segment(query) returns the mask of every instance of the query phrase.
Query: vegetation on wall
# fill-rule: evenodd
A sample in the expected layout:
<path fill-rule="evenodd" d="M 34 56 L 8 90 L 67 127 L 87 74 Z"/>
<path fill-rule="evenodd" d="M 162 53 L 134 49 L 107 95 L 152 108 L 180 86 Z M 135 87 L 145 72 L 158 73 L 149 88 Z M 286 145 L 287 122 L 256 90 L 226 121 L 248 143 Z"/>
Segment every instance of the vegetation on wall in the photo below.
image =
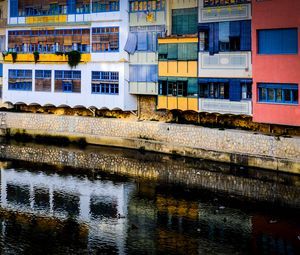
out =
<path fill-rule="evenodd" d="M 4 60 L 6 59 L 4 58 L 10 54 L 12 57 L 12 62 L 15 63 L 17 59 L 17 53 L 15 52 L 11 52 L 3 51 L 2 54 Z"/>
<path fill-rule="evenodd" d="M 34 53 L 33 51 L 34 58 L 34 62 L 37 63 L 39 59 L 39 52 L 35 51 Z"/>
<path fill-rule="evenodd" d="M 81 57 L 81 53 L 79 51 L 75 50 L 69 52 L 65 52 L 65 54 L 68 58 L 68 63 L 71 68 L 75 67 L 80 63 Z"/>

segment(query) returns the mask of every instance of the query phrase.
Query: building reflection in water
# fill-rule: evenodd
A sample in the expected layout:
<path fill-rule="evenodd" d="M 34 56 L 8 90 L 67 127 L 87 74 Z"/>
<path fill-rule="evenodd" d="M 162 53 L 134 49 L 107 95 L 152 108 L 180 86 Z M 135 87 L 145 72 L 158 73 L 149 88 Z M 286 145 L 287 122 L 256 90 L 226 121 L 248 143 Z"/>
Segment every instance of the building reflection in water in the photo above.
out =
<path fill-rule="evenodd" d="M 20 219 L 21 215 L 27 220 L 23 221 L 29 226 L 34 224 L 29 216 L 38 216 L 39 227 L 43 221 L 47 224 L 42 224 L 47 228 L 49 223 L 60 226 L 60 231 L 66 231 L 66 228 L 77 225 L 79 230 L 87 233 L 86 241 L 89 246 L 97 245 L 99 238 L 104 245 L 103 249 L 108 246 L 119 253 L 124 253 L 124 236 L 126 236 L 126 225 L 127 211 L 128 195 L 133 188 L 133 184 L 129 183 L 121 183 L 117 184 L 110 181 L 91 180 L 70 175 L 66 176 L 61 176 L 57 174 L 53 174 L 49 175 L 42 172 L 31 172 L 24 170 L 6 169 L 1 171 L 1 200 L 2 214 L 4 210 L 12 213 L 13 218 Z M 2 223 L 2 233 L 9 235 L 10 231 L 8 231 L 10 224 L 6 224 L 10 217 L 6 220 L 4 216 Z"/>
<path fill-rule="evenodd" d="M 300 250 L 300 222 L 297 217 L 283 216 L 278 216 L 274 219 L 270 213 L 260 209 L 255 209 L 241 201 L 237 204 L 225 196 L 203 190 L 187 190 L 181 186 L 177 186 L 140 180 L 135 183 L 131 180 L 114 178 L 91 177 L 82 175 L 61 174 L 57 172 L 44 172 L 10 168 L 1 170 L 1 201 L 0 218 L 1 238 L 0 247 L 4 254 L 44 253 L 57 254 L 188 254 L 299 254 Z"/>

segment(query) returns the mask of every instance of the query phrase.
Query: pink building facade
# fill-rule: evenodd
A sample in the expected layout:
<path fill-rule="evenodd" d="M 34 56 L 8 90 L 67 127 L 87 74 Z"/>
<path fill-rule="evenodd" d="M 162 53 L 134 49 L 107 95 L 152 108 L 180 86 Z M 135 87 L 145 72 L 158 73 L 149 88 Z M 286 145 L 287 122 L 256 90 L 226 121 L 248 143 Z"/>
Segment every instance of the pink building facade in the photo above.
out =
<path fill-rule="evenodd" d="M 300 49 L 300 0 L 283 1 L 279 0 L 254 0 L 252 3 L 252 44 L 253 78 L 253 120 L 256 122 L 287 125 L 294 126 L 300 126 L 300 87 L 300 57 L 299 53 Z"/>

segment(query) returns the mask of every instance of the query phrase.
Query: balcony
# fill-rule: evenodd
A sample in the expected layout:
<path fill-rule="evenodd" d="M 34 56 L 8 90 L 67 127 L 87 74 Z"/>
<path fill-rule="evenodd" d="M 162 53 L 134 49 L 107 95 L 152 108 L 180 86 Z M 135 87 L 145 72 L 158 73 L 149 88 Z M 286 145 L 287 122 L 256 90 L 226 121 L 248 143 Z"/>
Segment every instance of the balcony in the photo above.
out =
<path fill-rule="evenodd" d="M 165 96 L 158 96 L 157 110 L 158 109 L 166 109 L 170 110 L 179 109 L 177 110 L 185 111 L 189 110 L 198 112 L 199 111 L 198 104 L 198 98 L 183 97 Z"/>
<path fill-rule="evenodd" d="M 242 4 L 238 5 L 230 5 L 226 6 L 210 7 L 199 8 L 199 23 L 212 22 L 228 21 L 233 20 L 242 20 L 251 19 L 251 4 Z"/>
<path fill-rule="evenodd" d="M 224 99 L 210 99 L 200 98 L 199 101 L 199 107 L 201 112 L 219 113 L 222 114 L 252 115 L 252 102 L 247 100 L 243 101 L 231 101 Z"/>
<path fill-rule="evenodd" d="M 157 95 L 158 93 L 158 87 L 157 83 L 153 82 L 130 82 L 129 85 L 129 93 L 131 94 L 148 95 Z"/>
<path fill-rule="evenodd" d="M 52 63 L 63 62 L 67 63 L 68 61 L 68 57 L 64 55 L 48 54 L 40 54 L 38 63 Z M 34 55 L 32 54 L 26 54 L 19 53 L 17 56 L 16 62 L 34 62 Z M 79 62 L 85 63 L 91 61 L 91 55 L 89 54 L 81 54 L 81 61 Z M 8 62 L 13 62 L 11 53 L 10 55 L 5 56 L 4 61 L 10 63 Z"/>
<path fill-rule="evenodd" d="M 231 52 L 221 53 L 213 55 L 209 55 L 209 53 L 205 52 L 199 52 L 199 77 L 209 77 L 220 78 L 224 77 L 239 78 L 243 77 L 244 78 L 251 78 L 252 76 L 251 52 Z"/>

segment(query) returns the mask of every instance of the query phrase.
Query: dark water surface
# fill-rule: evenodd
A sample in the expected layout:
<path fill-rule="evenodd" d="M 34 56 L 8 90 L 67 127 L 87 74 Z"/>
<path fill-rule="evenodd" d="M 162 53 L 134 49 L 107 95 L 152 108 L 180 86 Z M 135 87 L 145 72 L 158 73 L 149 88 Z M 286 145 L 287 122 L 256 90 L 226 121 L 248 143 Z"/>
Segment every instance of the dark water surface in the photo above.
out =
<path fill-rule="evenodd" d="M 220 192 L 217 193 L 206 189 L 171 183 L 112 175 L 107 173 L 42 165 L 38 165 L 19 161 L 10 161 L 2 159 L 0 163 L 1 171 L 0 243 L 1 254 L 232 254 L 300 254 L 300 218 L 299 209 L 285 208 L 274 203 L 265 203 L 247 200 Z M 293 177 L 299 181 L 299 177 Z"/>

